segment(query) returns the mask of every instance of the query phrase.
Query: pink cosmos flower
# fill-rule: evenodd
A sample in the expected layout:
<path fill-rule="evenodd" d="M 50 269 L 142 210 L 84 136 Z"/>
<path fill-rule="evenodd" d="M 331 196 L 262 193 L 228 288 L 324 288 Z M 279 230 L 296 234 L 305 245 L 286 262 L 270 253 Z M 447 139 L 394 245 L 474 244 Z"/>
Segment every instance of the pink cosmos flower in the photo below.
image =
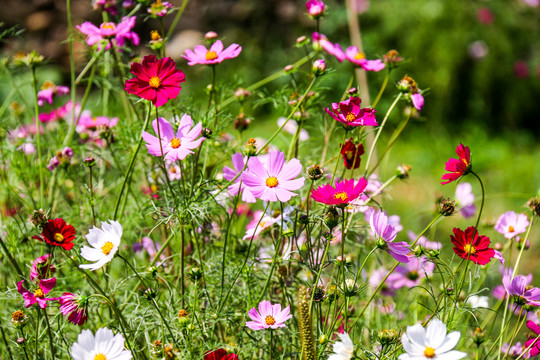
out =
<path fill-rule="evenodd" d="M 321 186 L 316 189 L 312 190 L 311 196 L 318 202 L 328 205 L 332 205 L 345 206 L 360 196 L 360 195 L 367 185 L 367 181 L 365 178 L 361 178 L 355 185 L 355 180 L 353 179 L 337 182 L 335 188 L 330 184 L 328 184 Z"/>
<path fill-rule="evenodd" d="M 281 223 L 281 214 L 276 217 L 266 214 L 263 217 L 263 211 L 258 209 L 253 215 L 253 219 L 246 227 L 246 233 L 243 238 L 244 240 L 253 238 L 257 238 L 265 229 L 270 228 L 276 223 Z"/>
<path fill-rule="evenodd" d="M 61 120 L 65 120 L 68 122 L 72 121 L 71 116 L 73 107 L 71 100 L 63 105 L 46 113 L 40 113 L 39 116 L 40 121 L 45 123 L 57 121 Z M 75 110 L 75 117 L 77 118 L 79 114 L 81 109 L 80 104 L 76 103 Z"/>
<path fill-rule="evenodd" d="M 269 328 L 274 329 L 287 326 L 283 323 L 292 317 L 289 306 L 282 310 L 280 304 L 276 304 L 272 305 L 270 301 L 265 300 L 259 303 L 258 312 L 256 308 L 252 308 L 248 313 L 249 317 L 254 321 L 247 321 L 246 326 L 253 330 L 260 330 Z"/>
<path fill-rule="evenodd" d="M 58 301 L 60 305 L 59 310 L 63 315 L 68 317 L 68 321 L 76 325 L 80 326 L 86 323 L 88 315 L 88 298 L 85 296 L 78 296 L 68 292 L 64 292 L 63 295 L 58 298 Z"/>
<path fill-rule="evenodd" d="M 46 81 L 37 95 L 38 99 L 38 105 L 43 106 L 45 102 L 46 102 L 52 105 L 54 96 L 59 96 L 64 95 L 69 93 L 69 88 L 61 85 L 57 86 L 53 83 L 49 81 Z"/>
<path fill-rule="evenodd" d="M 320 46 L 324 50 L 331 55 L 335 56 L 339 62 L 343 62 L 346 58 L 346 54 L 338 43 L 335 44 L 331 43 L 325 35 L 315 32 L 312 34 L 313 44 L 315 46 Z"/>
<path fill-rule="evenodd" d="M 44 279 L 48 274 L 52 274 L 56 272 L 56 268 L 50 262 L 51 254 L 46 254 L 37 258 L 33 261 L 30 273 L 30 280 L 33 281 L 36 279 Z"/>
<path fill-rule="evenodd" d="M 32 292 L 23 287 L 24 280 L 18 281 L 17 286 L 18 292 L 22 295 L 24 299 L 25 307 L 27 308 L 31 306 L 37 302 L 39 307 L 43 309 L 47 307 L 47 301 L 54 301 L 58 299 L 54 298 L 46 298 L 45 295 L 49 293 L 56 285 L 56 278 L 55 277 L 48 279 L 41 279 L 39 282 L 38 288 Z"/>
<path fill-rule="evenodd" d="M 242 193 L 242 201 L 249 203 L 253 203 L 256 202 L 256 198 L 251 192 L 250 188 L 241 181 L 242 177 L 240 176 L 236 178 L 233 184 L 228 187 L 229 192 L 232 196 L 236 196 L 240 190 Z M 235 153 L 232 157 L 232 161 L 234 169 L 225 166 L 223 170 L 223 175 L 226 180 L 230 181 L 234 179 L 238 174 L 244 170 L 245 165 L 245 161 L 244 156 L 240 153 Z"/>
<path fill-rule="evenodd" d="M 385 63 L 381 59 L 371 60 L 367 60 L 365 54 L 358 49 L 356 46 L 351 46 L 347 48 L 345 53 L 348 60 L 353 64 L 362 68 L 367 71 L 373 71 L 377 72 L 385 68 Z"/>
<path fill-rule="evenodd" d="M 510 347 L 509 343 L 504 343 L 501 348 L 501 350 L 500 350 L 502 354 L 508 354 L 509 357 L 515 359 L 519 357 L 523 352 L 524 348 L 522 343 L 521 342 L 517 342 L 516 344 Z M 526 354 L 523 358 L 528 358 Z"/>
<path fill-rule="evenodd" d="M 465 218 L 469 218 L 475 215 L 476 207 L 474 204 L 475 197 L 472 192 L 472 188 L 471 184 L 466 182 L 462 182 L 456 186 L 455 198 L 460 208 L 461 215 Z"/>
<path fill-rule="evenodd" d="M 66 167 L 71 163 L 71 159 L 73 156 L 73 150 L 69 147 L 65 147 L 62 151 L 58 151 L 55 156 L 51 158 L 47 167 L 51 172 L 59 166 L 63 166 Z"/>
<path fill-rule="evenodd" d="M 295 179 L 302 172 L 302 166 L 298 159 L 292 159 L 285 164 L 285 155 L 279 151 L 269 151 L 268 163 L 266 167 L 261 162 L 258 157 L 253 157 L 248 160 L 248 172 L 243 172 L 242 177 L 243 182 L 249 187 L 251 192 L 255 197 L 265 201 L 277 201 L 286 202 L 298 194 L 291 192 L 301 188 L 304 184 L 305 179 L 302 177 Z"/>
<path fill-rule="evenodd" d="M 411 288 L 419 284 L 422 278 L 432 275 L 435 267 L 434 263 L 429 261 L 426 257 L 422 256 L 421 258 L 411 257 L 409 262 L 405 266 L 399 265 L 387 280 L 391 281 L 396 289 L 403 287 Z"/>
<path fill-rule="evenodd" d="M 504 288 L 509 296 L 511 296 L 516 304 L 521 306 L 525 305 L 529 305 L 540 306 L 540 289 L 532 286 L 528 286 L 528 281 L 527 277 L 521 275 L 517 275 L 512 280 L 512 274 L 508 273 L 504 275 L 502 280 Z"/>
<path fill-rule="evenodd" d="M 181 169 L 179 165 L 175 163 L 171 163 L 167 165 L 167 173 L 170 181 L 174 181 L 182 179 L 181 178 Z"/>
<path fill-rule="evenodd" d="M 464 146 L 460 143 L 460 145 L 456 149 L 456 153 L 460 159 L 455 159 L 451 158 L 445 165 L 445 170 L 449 171 L 449 173 L 443 175 L 442 180 L 447 180 L 440 183 L 443 184 L 447 184 L 456 180 L 470 172 L 472 167 L 471 162 L 470 151 L 468 147 Z"/>
<path fill-rule="evenodd" d="M 308 13 L 313 19 L 317 19 L 324 15 L 325 9 L 325 5 L 323 1 L 319 0 L 308 0 L 305 5 Z"/>
<path fill-rule="evenodd" d="M 526 214 L 517 214 L 512 211 L 507 211 L 499 217 L 495 226 L 495 230 L 503 235 L 506 239 L 511 239 L 520 234 L 526 232 L 529 225 L 529 221 Z"/>
<path fill-rule="evenodd" d="M 198 64 L 205 65 L 212 65 L 220 63 L 224 60 L 233 58 L 237 57 L 240 53 L 243 48 L 239 45 L 234 43 L 224 50 L 223 49 L 223 43 L 219 40 L 211 45 L 210 49 L 206 49 L 203 45 L 199 45 L 195 46 L 194 50 L 187 49 L 182 57 L 188 60 L 188 65 L 191 66 Z"/>
<path fill-rule="evenodd" d="M 169 57 L 158 60 L 154 55 L 148 55 L 143 58 L 142 64 L 132 62 L 130 71 L 135 77 L 126 81 L 125 85 L 125 89 L 128 93 L 133 94 L 150 101 L 157 107 L 164 105 L 171 99 L 176 99 L 181 89 L 180 84 L 186 81 L 183 71 L 175 69 L 176 63 Z"/>
<path fill-rule="evenodd" d="M 376 110 L 369 108 L 360 108 L 361 100 L 359 97 L 354 96 L 342 102 L 338 103 L 332 103 L 332 110 L 325 108 L 326 112 L 333 118 L 344 125 L 345 128 L 349 130 L 359 126 L 378 126 L 375 116 Z"/>
<path fill-rule="evenodd" d="M 394 242 L 397 235 L 397 231 L 395 227 L 389 224 L 389 220 L 386 214 L 382 211 L 374 211 L 370 219 L 370 225 L 371 229 L 377 238 L 377 246 L 384 250 L 398 261 L 403 263 L 407 263 L 411 260 L 409 256 L 410 252 L 409 245 L 405 242 Z"/>
<path fill-rule="evenodd" d="M 375 290 L 380 284 L 384 278 L 388 275 L 389 271 L 386 269 L 381 267 L 381 268 L 374 270 L 370 275 L 368 280 L 371 287 Z M 390 276 L 389 276 L 384 283 L 380 291 L 381 295 L 386 296 L 394 296 L 398 288 L 395 287 L 393 282 Z"/>
<path fill-rule="evenodd" d="M 540 354 L 540 340 L 536 339 L 537 337 L 536 335 L 535 337 L 526 341 L 524 345 L 524 349 L 531 347 L 529 351 L 528 352 L 528 356 L 526 357 L 534 357 Z M 527 327 L 537 335 L 540 335 L 540 326 L 535 323 L 531 321 L 527 321 Z"/>
<path fill-rule="evenodd" d="M 169 9 L 173 7 L 173 5 L 166 1 L 162 2 L 161 0 L 156 0 L 147 10 L 147 12 L 155 17 L 163 17 L 168 14 L 167 13 Z"/>
<path fill-rule="evenodd" d="M 172 162 L 185 159 L 190 154 L 194 154 L 191 150 L 197 148 L 205 140 L 204 136 L 199 138 L 202 130 L 202 125 L 200 122 L 193 127 L 193 122 L 191 116 L 184 114 L 181 119 L 175 135 L 172 125 L 166 119 L 162 118 L 153 121 L 152 125 L 155 133 L 158 134 L 158 121 L 159 123 L 161 138 L 161 147 L 159 139 L 147 132 L 143 132 L 143 138 L 146 142 L 146 146 L 150 154 L 156 156 L 160 156 L 164 155 L 164 160 Z"/>
<path fill-rule="evenodd" d="M 101 116 L 93 117 L 89 111 L 84 111 L 80 118 L 76 129 L 78 133 L 82 133 L 85 130 L 95 130 L 100 127 L 105 128 L 112 128 L 118 125 L 118 117 L 110 118 L 106 116 Z"/>
<path fill-rule="evenodd" d="M 138 45 L 140 40 L 138 36 L 135 32 L 131 31 L 135 25 L 136 17 L 124 17 L 120 23 L 116 24 L 112 22 L 106 22 L 101 24 L 99 28 L 89 22 L 85 22 L 81 25 L 76 26 L 83 34 L 87 35 L 86 41 L 87 45 L 92 46 L 98 43 L 98 49 L 101 50 L 104 44 L 106 50 L 110 49 L 113 43 L 116 46 L 121 47 L 125 44 L 125 40 L 130 40 L 134 45 Z"/>

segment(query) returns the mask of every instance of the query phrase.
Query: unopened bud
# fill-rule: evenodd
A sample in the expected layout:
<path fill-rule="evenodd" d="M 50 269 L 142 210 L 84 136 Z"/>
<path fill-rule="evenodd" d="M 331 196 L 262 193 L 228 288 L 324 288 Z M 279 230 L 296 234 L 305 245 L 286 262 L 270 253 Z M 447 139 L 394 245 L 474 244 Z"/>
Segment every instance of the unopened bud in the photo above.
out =
<path fill-rule="evenodd" d="M 472 333 L 472 338 L 474 343 L 478 346 L 485 342 L 485 333 L 481 328 L 477 327 L 476 328 Z"/>
<path fill-rule="evenodd" d="M 90 167 L 92 167 L 96 165 L 96 162 L 94 158 L 93 157 L 90 157 L 86 158 L 84 162 L 85 166 Z"/>
<path fill-rule="evenodd" d="M 536 197 L 529 200 L 528 201 L 526 205 L 533 213 L 533 215 L 540 217 L 540 197 Z"/>
<path fill-rule="evenodd" d="M 331 230 L 336 227 L 339 223 L 339 213 L 336 207 L 332 206 L 327 211 L 324 217 L 324 221 L 328 228 Z"/>
<path fill-rule="evenodd" d="M 355 87 L 351 87 L 351 88 L 347 90 L 349 91 L 347 91 L 349 95 L 353 96 L 357 94 L 358 94 L 358 89 Z"/>
<path fill-rule="evenodd" d="M 328 340 L 328 337 L 324 334 L 322 334 L 319 338 L 319 340 L 318 340 L 321 345 L 325 344 Z"/>
<path fill-rule="evenodd" d="M 308 44 L 310 40 L 305 36 L 301 36 L 296 39 L 296 45 L 297 47 L 301 47 Z"/>
<path fill-rule="evenodd" d="M 48 217 L 46 213 L 41 209 L 37 210 L 34 210 L 29 220 L 35 227 L 43 227 L 48 221 Z"/>
<path fill-rule="evenodd" d="M 455 213 L 455 201 L 451 201 L 450 199 L 444 199 L 439 205 L 439 213 L 444 216 L 449 216 Z"/>
<path fill-rule="evenodd" d="M 234 128 L 239 131 L 242 132 L 246 130 L 249 126 L 251 121 L 250 119 L 246 117 L 244 113 L 242 113 L 238 115 L 234 123 Z"/>
<path fill-rule="evenodd" d="M 318 59 L 314 61 L 312 67 L 312 73 L 316 76 L 320 76 L 324 74 L 326 70 L 326 64 L 324 60 L 322 59 Z"/>
<path fill-rule="evenodd" d="M 286 65 L 283 69 L 286 73 L 290 73 L 294 71 L 295 69 L 294 65 Z"/>
<path fill-rule="evenodd" d="M 237 101 L 242 102 L 248 97 L 251 95 L 251 92 L 243 88 L 238 88 L 234 93 L 234 95 Z"/>
<path fill-rule="evenodd" d="M 201 135 L 205 138 L 212 138 L 213 132 L 211 129 L 207 128 L 202 128 L 201 133 Z"/>
<path fill-rule="evenodd" d="M 248 156 L 256 156 L 257 152 L 257 146 L 256 141 L 254 138 L 250 138 L 247 143 L 244 147 L 244 154 Z"/>
<path fill-rule="evenodd" d="M 191 280 L 195 282 L 201 279 L 202 277 L 202 272 L 200 268 L 196 267 L 194 267 L 188 272 L 188 276 Z"/>
<path fill-rule="evenodd" d="M 320 168 L 320 166 L 315 164 L 309 167 L 308 166 L 307 173 L 308 177 L 313 181 L 319 180 L 319 179 L 323 177 L 324 173 L 323 169 Z"/>
<path fill-rule="evenodd" d="M 216 32 L 212 31 L 205 33 L 205 39 L 207 43 L 212 44 L 217 40 L 218 34 Z"/>
<path fill-rule="evenodd" d="M 403 59 L 399 55 L 398 51 L 394 50 L 389 50 L 383 57 L 384 62 L 385 62 L 390 69 L 393 68 L 397 67 L 399 64 Z"/>
<path fill-rule="evenodd" d="M 377 337 L 381 345 L 386 346 L 399 342 L 400 338 L 399 334 L 396 330 L 392 329 L 385 329 L 378 332 Z"/>

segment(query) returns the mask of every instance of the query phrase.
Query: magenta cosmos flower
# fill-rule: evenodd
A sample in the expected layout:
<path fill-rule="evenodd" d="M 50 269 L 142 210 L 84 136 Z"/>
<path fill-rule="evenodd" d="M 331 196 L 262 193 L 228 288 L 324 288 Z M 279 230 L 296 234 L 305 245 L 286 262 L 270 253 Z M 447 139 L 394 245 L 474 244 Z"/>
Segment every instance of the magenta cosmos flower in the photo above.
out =
<path fill-rule="evenodd" d="M 316 189 L 312 190 L 312 197 L 318 202 L 328 205 L 346 206 L 352 201 L 358 198 L 367 185 L 367 180 L 364 178 L 360 178 L 355 186 L 355 180 L 353 179 L 337 182 L 335 188 L 330 184 L 328 184 L 321 186 Z"/>
<path fill-rule="evenodd" d="M 503 214 L 499 217 L 495 226 L 495 230 L 503 235 L 505 238 L 510 239 L 514 238 L 517 235 L 526 232 L 529 222 L 526 214 L 517 214 L 512 211 L 508 211 Z"/>
<path fill-rule="evenodd" d="M 224 60 L 229 59 L 235 58 L 240 54 L 242 47 L 237 44 L 233 44 L 224 50 L 223 49 L 223 43 L 218 39 L 210 48 L 211 49 L 206 49 L 203 45 L 199 45 L 195 46 L 194 50 L 187 49 L 182 57 L 188 60 L 188 65 L 191 66 L 199 64 L 206 65 L 212 65 L 220 63 Z"/>
<path fill-rule="evenodd" d="M 540 354 L 540 340 L 537 339 L 538 335 L 540 335 L 540 326 L 535 323 L 532 321 L 528 321 L 527 323 L 527 327 L 537 335 L 533 338 L 526 341 L 524 345 L 525 350 L 526 349 L 530 347 L 530 349 L 528 352 L 528 356 L 525 356 L 525 358 L 532 357 L 534 357 Z"/>
<path fill-rule="evenodd" d="M 184 114 L 181 119 L 175 135 L 172 125 L 165 119 L 161 118 L 154 120 L 152 124 L 155 134 L 158 134 L 158 121 L 159 123 L 161 138 L 161 146 L 158 138 L 144 131 L 142 136 L 146 143 L 148 150 L 151 155 L 158 156 L 164 155 L 164 160 L 172 162 L 178 160 L 182 160 L 188 155 L 194 153 L 190 150 L 197 148 L 205 140 L 204 136 L 199 138 L 202 130 L 202 124 L 199 123 L 193 127 L 193 122 L 191 116 Z"/>
<path fill-rule="evenodd" d="M 315 32 L 312 35 L 312 37 L 314 46 L 320 46 L 324 50 L 331 55 L 335 56 L 338 61 L 342 62 L 346 59 L 346 55 L 341 46 L 338 43 L 332 44 L 325 35 Z"/>
<path fill-rule="evenodd" d="M 304 184 L 305 179 L 302 177 L 295 179 L 302 172 L 302 166 L 298 159 L 292 159 L 285 164 L 285 155 L 279 151 L 269 151 L 268 163 L 266 167 L 262 164 L 258 157 L 250 158 L 248 162 L 248 171 L 242 173 L 242 179 L 251 192 L 255 197 L 265 201 L 277 201 L 286 202 L 298 194 L 291 192 L 301 188 Z"/>
<path fill-rule="evenodd" d="M 82 326 L 87 320 L 88 314 L 88 297 L 84 296 L 78 296 L 68 292 L 64 292 L 58 299 L 60 306 L 59 310 L 63 315 L 68 317 L 68 321 L 76 325 Z"/>
<path fill-rule="evenodd" d="M 125 89 L 128 93 L 133 94 L 150 101 L 157 107 L 161 106 L 167 103 L 169 99 L 176 99 L 181 89 L 180 84 L 185 81 L 185 76 L 183 72 L 175 68 L 175 62 L 169 57 L 158 60 L 154 55 L 148 55 L 143 58 L 142 64 L 136 63 L 131 64 L 131 72 L 135 77 L 126 81 Z"/>
<path fill-rule="evenodd" d="M 308 13 L 313 19 L 317 19 L 324 15 L 325 9 L 325 4 L 323 1 L 319 0 L 308 0 L 305 5 Z"/>
<path fill-rule="evenodd" d="M 332 103 L 332 110 L 325 108 L 326 112 L 333 118 L 344 125 L 347 131 L 359 126 L 378 126 L 375 116 L 376 110 L 369 108 L 360 108 L 361 100 L 359 97 L 354 96 L 342 102 L 338 103 Z"/>
<path fill-rule="evenodd" d="M 395 227 L 389 224 L 389 220 L 386 214 L 382 211 L 373 211 L 373 212 L 370 218 L 370 227 L 377 239 L 377 246 L 384 250 L 398 261 L 404 263 L 408 263 L 410 260 L 409 256 L 410 252 L 408 243 L 404 242 L 394 242 L 397 235 L 397 231 Z"/>
<path fill-rule="evenodd" d="M 367 60 L 365 54 L 358 49 L 356 46 L 351 46 L 347 48 L 345 53 L 348 60 L 353 64 L 362 68 L 367 71 L 373 71 L 377 72 L 385 68 L 385 63 L 381 59 L 371 60 Z"/>
<path fill-rule="evenodd" d="M 468 147 L 464 146 L 460 142 L 460 144 L 456 149 L 456 153 L 460 159 L 451 158 L 445 165 L 445 170 L 449 171 L 449 173 L 443 175 L 442 180 L 447 180 L 440 183 L 443 184 L 447 184 L 454 181 L 467 174 L 471 171 L 471 164 L 470 151 Z"/>
<path fill-rule="evenodd" d="M 58 86 L 53 83 L 49 81 L 46 81 L 37 95 L 38 101 L 38 106 L 43 106 L 46 102 L 52 105 L 53 103 L 53 97 L 58 96 L 64 95 L 69 93 L 69 88 L 66 86 L 58 85 Z"/>
<path fill-rule="evenodd" d="M 256 198 L 251 192 L 249 187 L 245 185 L 245 183 L 241 182 L 241 176 L 236 176 L 244 170 L 245 164 L 244 156 L 240 153 L 235 153 L 232 157 L 232 161 L 234 169 L 225 166 L 223 170 L 223 176 L 226 180 L 231 181 L 236 177 L 237 177 L 233 184 L 228 187 L 229 192 L 232 196 L 236 196 L 242 190 L 242 201 L 249 203 L 253 203 L 256 202 Z"/>
<path fill-rule="evenodd" d="M 135 32 L 131 31 L 135 25 L 136 17 L 126 17 L 118 24 L 111 22 L 102 23 L 99 28 L 89 22 L 85 22 L 81 25 L 75 27 L 87 36 L 86 41 L 87 45 L 92 46 L 99 43 L 98 48 L 100 50 L 104 44 L 106 49 L 110 49 L 112 43 L 116 46 L 122 47 L 124 44 L 126 39 L 131 40 L 134 45 L 139 45 L 139 37 Z"/>
<path fill-rule="evenodd" d="M 512 280 L 512 274 L 508 273 L 503 276 L 502 282 L 507 294 L 512 297 L 516 304 L 521 306 L 525 305 L 529 305 L 540 306 L 540 289 L 535 287 L 529 286 L 529 278 L 521 275 L 517 275 Z"/>
<path fill-rule="evenodd" d="M 289 306 L 282 310 L 280 304 L 276 304 L 272 305 L 270 301 L 265 300 L 259 303 L 258 310 L 254 307 L 248 312 L 249 317 L 254 321 L 247 321 L 246 326 L 253 330 L 260 330 L 269 328 L 274 329 L 287 326 L 283 323 L 292 317 Z"/>
<path fill-rule="evenodd" d="M 51 254 L 46 254 L 37 258 L 33 261 L 30 273 L 30 280 L 33 281 L 36 279 L 45 279 L 49 275 L 57 271 L 56 270 L 55 266 L 51 264 L 50 260 Z"/>
<path fill-rule="evenodd" d="M 22 295 L 24 299 L 25 307 L 27 308 L 31 306 L 37 302 L 39 307 L 43 309 L 47 307 L 47 301 L 54 301 L 58 299 L 54 298 L 46 298 L 45 295 L 49 293 L 56 285 L 56 279 L 54 276 L 53 278 L 40 280 L 37 288 L 32 292 L 23 287 L 24 280 L 19 281 L 17 284 L 17 288 L 18 292 Z"/>

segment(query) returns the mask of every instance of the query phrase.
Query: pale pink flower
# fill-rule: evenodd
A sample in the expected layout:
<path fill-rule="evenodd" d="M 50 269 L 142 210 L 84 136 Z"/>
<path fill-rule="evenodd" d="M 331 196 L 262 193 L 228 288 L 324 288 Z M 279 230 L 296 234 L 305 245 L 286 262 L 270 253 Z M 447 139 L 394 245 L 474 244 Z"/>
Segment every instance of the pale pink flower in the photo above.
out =
<path fill-rule="evenodd" d="M 104 44 L 106 50 L 112 47 L 112 43 L 116 46 L 121 47 L 125 44 L 125 40 L 130 40 L 135 45 L 139 44 L 139 36 L 134 32 L 132 30 L 135 25 L 136 17 L 134 16 L 128 18 L 126 17 L 118 24 L 111 22 L 102 23 L 99 28 L 89 22 L 85 22 L 81 25 L 76 26 L 83 34 L 87 35 L 86 41 L 87 45 L 92 46 L 98 43 L 98 49 L 101 49 Z"/>
<path fill-rule="evenodd" d="M 240 190 L 242 192 L 242 201 L 249 203 L 253 203 L 256 202 L 256 198 L 251 192 L 250 188 L 242 182 L 241 183 L 242 177 L 241 175 L 237 177 L 237 175 L 243 171 L 245 166 L 245 161 L 244 156 L 240 153 L 235 153 L 232 157 L 232 161 L 234 169 L 232 169 L 229 167 L 225 166 L 223 170 L 223 176 L 226 180 L 231 181 L 236 177 L 236 179 L 233 184 L 228 187 L 228 191 L 232 196 L 236 196 Z"/>
<path fill-rule="evenodd" d="M 348 60 L 353 64 L 362 68 L 367 71 L 373 71 L 377 72 L 385 68 L 385 63 L 381 59 L 371 60 L 367 60 L 365 54 L 358 49 L 356 46 L 351 46 L 347 48 L 345 53 Z"/>
<path fill-rule="evenodd" d="M 212 65 L 220 63 L 224 60 L 229 59 L 235 58 L 240 54 L 242 47 L 237 44 L 233 44 L 228 47 L 224 50 L 223 47 L 223 43 L 219 40 L 211 45 L 210 49 L 206 49 L 203 45 L 199 45 L 195 46 L 194 50 L 187 49 L 182 57 L 188 60 L 188 65 L 191 66 L 199 64 L 208 65 Z"/>
<path fill-rule="evenodd" d="M 520 234 L 526 232 L 529 225 L 529 221 L 526 214 L 517 214 L 512 211 L 508 211 L 503 214 L 499 217 L 495 226 L 495 230 L 503 235 L 506 239 L 511 239 Z"/>
<path fill-rule="evenodd" d="M 249 317 L 254 321 L 247 321 L 246 326 L 253 330 L 274 329 L 287 326 L 283 323 L 293 317 L 291 316 L 289 306 L 282 310 L 280 304 L 271 305 L 270 301 L 265 300 L 259 303 L 258 312 L 256 308 L 252 308 L 248 313 Z"/>
<path fill-rule="evenodd" d="M 384 250 L 398 261 L 404 263 L 408 263 L 410 259 L 409 255 L 410 251 L 409 246 L 406 242 L 394 242 L 398 232 L 394 226 L 390 225 L 387 215 L 382 211 L 374 211 L 370 219 L 370 225 L 372 230 L 377 238 L 377 245 Z"/>
<path fill-rule="evenodd" d="M 476 210 L 476 206 L 474 205 L 475 197 L 472 192 L 472 188 L 471 184 L 466 182 L 461 182 L 463 183 L 458 184 L 456 188 L 455 197 L 461 213 L 464 218 L 469 218 L 474 216 Z"/>

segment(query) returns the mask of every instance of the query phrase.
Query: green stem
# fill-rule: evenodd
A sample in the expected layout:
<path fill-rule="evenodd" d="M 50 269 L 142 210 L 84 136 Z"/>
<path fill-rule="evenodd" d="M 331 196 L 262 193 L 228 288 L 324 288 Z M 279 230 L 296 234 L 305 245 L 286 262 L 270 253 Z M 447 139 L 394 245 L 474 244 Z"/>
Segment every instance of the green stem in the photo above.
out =
<path fill-rule="evenodd" d="M 46 321 L 47 328 L 49 340 L 50 349 L 51 353 L 51 359 L 54 359 L 55 357 L 55 351 L 53 338 L 51 329 L 46 309 L 43 309 L 44 316 Z"/>
<path fill-rule="evenodd" d="M 190 0 L 184 0 L 173 21 L 168 31 L 166 36 L 166 40 L 170 39 L 187 5 L 189 1 Z"/>
<path fill-rule="evenodd" d="M 481 195 L 482 193 L 481 200 L 481 204 L 475 227 L 475 231 L 478 231 L 478 227 L 481 216 L 483 211 L 485 198 L 485 192 L 483 183 L 479 176 L 473 171 L 470 172 L 478 179 L 481 187 Z"/>
<path fill-rule="evenodd" d="M 31 69 L 32 77 L 32 81 L 34 100 L 35 123 L 36 127 L 36 139 L 37 143 L 38 159 L 39 165 L 38 165 L 40 184 L 40 206 L 43 210 L 44 206 L 44 188 L 43 169 L 42 156 L 40 127 L 39 112 L 39 108 L 37 96 L 38 91 L 37 87 L 37 83 L 35 71 L 35 66 L 32 66 Z"/>
<path fill-rule="evenodd" d="M 390 74 L 390 70 L 388 70 L 385 77 L 382 85 L 377 96 L 372 105 L 372 108 L 375 108 L 382 96 L 387 85 L 389 78 Z"/>
<path fill-rule="evenodd" d="M 333 172 L 332 171 L 332 176 L 331 180 L 330 185 L 334 185 L 333 184 L 339 163 L 340 159 L 341 152 L 345 143 L 348 132 L 348 130 L 345 130 L 345 133 L 341 143 L 339 147 L 339 151 L 336 158 L 336 161 Z"/>

